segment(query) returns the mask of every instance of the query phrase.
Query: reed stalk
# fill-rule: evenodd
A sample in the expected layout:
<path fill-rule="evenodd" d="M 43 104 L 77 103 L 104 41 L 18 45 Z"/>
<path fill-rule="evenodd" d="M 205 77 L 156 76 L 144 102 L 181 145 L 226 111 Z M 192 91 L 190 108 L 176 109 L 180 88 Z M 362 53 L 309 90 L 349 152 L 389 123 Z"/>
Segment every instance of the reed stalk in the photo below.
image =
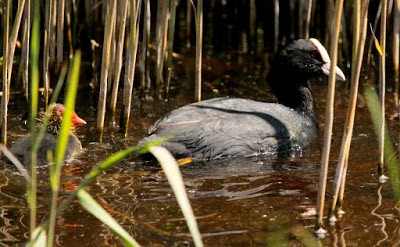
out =
<path fill-rule="evenodd" d="M 274 0 L 274 51 L 275 53 L 278 51 L 279 39 L 279 11 L 280 13 L 279 4 L 279 0 Z M 291 2 L 291 6 L 293 4 L 292 0 Z"/>
<path fill-rule="evenodd" d="M 203 0 L 198 0 L 197 2 L 196 15 L 196 56 L 195 61 L 196 59 L 195 68 L 195 100 L 197 101 L 201 101 L 202 87 L 201 88 L 202 76 L 202 54 L 203 32 Z"/>
<path fill-rule="evenodd" d="M 50 66 L 54 66 L 54 64 L 56 60 L 56 52 L 55 54 L 56 46 L 56 33 L 57 21 L 59 14 L 57 13 L 58 7 L 60 1 L 54 0 L 49 0 L 53 2 L 52 3 L 50 24 L 49 37 L 50 41 L 49 48 L 49 62 Z"/>
<path fill-rule="evenodd" d="M 358 89 L 365 44 L 366 38 L 368 19 L 368 0 L 358 0 L 355 1 L 353 18 L 354 25 L 353 50 L 354 52 L 352 61 L 350 102 L 347 111 L 346 119 L 338 163 L 335 176 L 333 197 L 331 207 L 331 213 L 335 214 L 337 206 L 341 207 L 344 193 L 344 190 L 348 165 L 348 160 L 351 141 L 353 131 L 355 114 L 358 94 Z M 333 221 L 336 219 L 332 214 L 330 220 Z M 340 193 L 339 203 L 337 203 L 339 195 Z"/>
<path fill-rule="evenodd" d="M 379 4 L 374 20 L 373 24 L 373 28 L 372 29 L 375 34 L 378 26 L 379 19 L 381 15 L 382 11 L 382 1 L 380 1 Z M 369 42 L 368 49 L 368 53 L 367 51 L 368 56 L 367 60 L 368 64 L 371 62 L 372 48 L 374 41 L 374 35 L 371 35 Z"/>
<path fill-rule="evenodd" d="M 122 65 L 123 61 L 124 42 L 125 36 L 126 21 L 128 8 L 128 1 L 123 1 L 122 5 L 118 9 L 118 16 L 120 19 L 118 25 L 117 46 L 115 60 L 115 67 L 113 87 L 112 91 L 110 104 L 111 114 L 111 122 L 114 123 L 118 92 L 119 85 Z"/>
<path fill-rule="evenodd" d="M 124 105 L 124 112 L 123 117 L 124 117 L 123 121 L 124 125 L 124 136 L 126 137 L 128 133 L 130 115 L 132 100 L 133 87 L 136 62 L 138 44 L 139 30 L 140 25 L 139 20 L 140 20 L 141 0 L 131 2 L 130 11 L 131 14 L 130 19 L 130 34 L 128 49 L 127 53 L 126 66 L 124 67 L 128 68 L 126 71 L 124 81 L 124 99 L 123 97 Z"/>
<path fill-rule="evenodd" d="M 385 106 L 386 72 L 386 53 L 385 55 L 386 49 L 386 31 L 387 9 L 387 0 L 382 0 L 381 3 L 382 3 L 381 14 L 381 19 L 380 46 L 383 54 L 380 56 L 379 65 L 379 96 L 381 104 L 381 118 L 379 146 L 380 148 L 380 158 L 379 163 L 378 172 L 380 176 L 380 179 L 383 183 L 387 179 L 384 174 L 384 166 L 385 158 L 384 160 L 385 138 Z"/>
<path fill-rule="evenodd" d="M 185 25 L 186 43 L 186 47 L 189 48 L 191 47 L 191 38 L 192 20 L 192 10 L 193 4 L 192 0 L 187 0 L 186 7 L 186 18 Z"/>
<path fill-rule="evenodd" d="M 57 9 L 58 7 L 57 13 L 58 11 L 57 18 L 57 50 L 56 67 L 57 71 L 60 70 L 63 63 L 64 40 L 64 18 L 65 4 L 65 0 L 59 0 L 58 2 Z"/>
<path fill-rule="evenodd" d="M 44 92 L 45 106 L 47 110 L 49 99 L 50 77 L 49 69 L 50 63 L 50 48 L 52 40 L 51 41 L 52 31 L 51 33 L 52 27 L 52 21 L 54 13 L 53 12 L 54 1 L 52 0 L 48 0 L 50 1 L 46 1 L 45 7 L 46 5 L 45 22 L 44 43 L 43 64 L 43 80 Z"/>
<path fill-rule="evenodd" d="M 323 235 L 326 231 L 322 228 L 323 220 L 322 222 L 323 216 L 327 176 L 331 143 L 333 122 L 334 106 L 335 82 L 335 69 L 337 62 L 337 57 L 338 43 L 340 31 L 341 18 L 342 14 L 343 6 L 343 0 L 337 0 L 335 4 L 335 10 L 334 25 L 335 29 L 332 34 L 332 38 L 330 47 L 331 63 L 327 96 L 326 110 L 325 115 L 324 140 L 321 161 L 321 169 L 320 173 L 318 194 L 317 203 L 317 210 L 316 225 L 317 233 L 322 233 Z"/>
<path fill-rule="evenodd" d="M 19 31 L 20 29 L 21 19 L 24 11 L 25 1 L 26 0 L 18 0 L 18 5 L 17 12 L 15 17 L 13 26 L 9 40 L 8 59 L 8 63 L 7 67 L 8 69 L 8 73 L 7 80 L 8 78 L 7 84 L 8 88 L 10 88 L 11 79 L 12 75 L 13 64 L 14 56 L 15 49 Z M 10 90 L 9 90 L 7 96 L 7 105 L 9 101 L 9 96 Z"/>
<path fill-rule="evenodd" d="M 10 59 L 9 54 L 9 33 L 11 5 L 11 1 L 8 1 L 6 5 L 2 8 L 3 16 L 3 24 L 4 28 L 3 33 L 3 72 L 3 83 L 2 90 L 3 96 L 1 99 L 1 129 L 2 127 L 1 134 L 1 142 L 5 147 L 7 144 L 7 118 L 8 108 L 7 106 L 9 90 L 8 83 L 9 77 L 8 73 L 9 59 Z"/>
<path fill-rule="evenodd" d="M 31 30 L 30 32 L 31 22 L 30 20 L 31 18 L 30 11 L 31 13 L 30 1 L 25 1 L 24 10 L 24 18 L 22 36 L 22 52 L 21 59 L 20 70 L 22 70 L 22 75 L 23 89 L 24 95 L 27 101 L 28 101 L 29 89 L 28 80 L 29 82 L 29 66 L 30 38 Z"/>
<path fill-rule="evenodd" d="M 112 36 L 110 48 L 110 61 L 108 69 L 107 82 L 107 92 L 110 92 L 112 89 L 114 76 L 116 53 L 116 49 L 117 43 L 116 45 L 117 40 L 116 35 L 116 28 L 119 21 L 118 14 L 118 12 L 117 12 L 113 25 L 113 26 L 111 29 L 112 32 L 108 35 Z M 118 0 L 116 0 L 117 2 L 118 4 Z M 118 11 L 118 8 L 117 9 L 116 11 Z M 118 6 L 120 6 L 119 3 Z"/>
<path fill-rule="evenodd" d="M 167 49 L 168 49 L 166 66 L 167 68 L 167 72 L 166 83 L 164 89 L 164 99 L 168 98 L 170 83 L 172 72 L 172 57 L 174 40 L 175 28 L 176 10 L 178 2 L 175 0 L 170 0 L 169 15 L 168 33 L 167 44 Z"/>
<path fill-rule="evenodd" d="M 254 50 L 255 52 L 257 49 L 257 36 L 256 38 L 257 31 L 256 33 L 257 27 L 257 22 L 256 24 L 257 17 L 256 13 L 257 13 L 256 5 L 256 1 L 254 0 L 250 0 L 249 3 L 249 37 L 250 49 Z M 247 51 L 249 50 L 244 48 L 247 46 L 243 45 L 244 54 L 245 53 L 249 52 Z"/>
<path fill-rule="evenodd" d="M 166 36 L 168 25 L 167 18 L 169 6 L 168 3 L 170 1 L 158 1 L 157 4 L 156 37 L 155 36 L 156 54 L 156 64 L 155 68 L 156 78 L 156 83 L 155 94 L 156 98 L 161 99 L 160 94 L 161 86 L 164 82 L 163 73 L 164 62 L 166 46 Z"/>
<path fill-rule="evenodd" d="M 141 89 L 145 91 L 143 92 L 147 92 L 149 91 L 151 87 L 150 68 L 150 61 L 149 57 L 150 55 L 149 48 L 150 50 L 151 30 L 151 17 L 150 0 L 144 0 L 144 12 L 142 38 L 142 48 L 140 60 L 139 64 L 140 68 L 141 76 Z"/>
<path fill-rule="evenodd" d="M 306 11 L 305 22 L 304 33 L 304 37 L 305 39 L 309 39 L 310 35 L 310 27 L 311 17 L 313 5 L 313 0 L 307 0 L 306 5 Z"/>
<path fill-rule="evenodd" d="M 112 37 L 111 33 L 113 33 L 112 30 L 116 17 L 116 5 L 117 1 L 108 0 L 109 7 L 107 13 L 104 35 L 103 48 L 102 55 L 101 74 L 99 92 L 97 119 L 97 127 L 99 134 L 99 141 L 102 142 L 103 136 L 105 115 L 106 111 L 107 86 L 108 75 L 110 60 L 110 56 Z"/>
<path fill-rule="evenodd" d="M 400 0 L 395 0 L 394 3 L 394 12 L 393 33 L 393 66 L 395 75 L 394 92 L 394 102 L 397 109 L 399 106 L 399 58 L 400 48 L 399 50 L 400 42 Z"/>
<path fill-rule="evenodd" d="M 67 31 L 67 38 L 69 46 L 69 58 L 72 59 L 74 52 L 73 48 L 72 31 L 71 29 L 72 21 L 71 17 L 72 13 L 72 5 L 71 1 L 66 1 L 65 10 L 66 17 Z"/>

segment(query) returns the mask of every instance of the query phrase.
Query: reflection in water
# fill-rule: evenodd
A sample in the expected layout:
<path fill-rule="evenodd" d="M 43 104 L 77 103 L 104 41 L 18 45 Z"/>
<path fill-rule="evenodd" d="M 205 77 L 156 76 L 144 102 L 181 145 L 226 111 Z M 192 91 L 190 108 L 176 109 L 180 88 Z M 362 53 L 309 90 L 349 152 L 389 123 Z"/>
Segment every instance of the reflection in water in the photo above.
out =
<path fill-rule="evenodd" d="M 375 216 L 381 220 L 381 223 L 379 224 L 374 224 L 377 225 L 381 225 L 381 232 L 383 233 L 384 237 L 380 240 L 377 243 L 378 246 L 388 239 L 388 235 L 386 231 L 386 221 L 384 217 L 377 213 L 376 212 L 382 205 L 382 196 L 381 192 L 382 188 L 382 185 L 379 185 L 377 192 L 377 197 L 378 195 L 377 205 L 371 212 L 371 214 Z"/>

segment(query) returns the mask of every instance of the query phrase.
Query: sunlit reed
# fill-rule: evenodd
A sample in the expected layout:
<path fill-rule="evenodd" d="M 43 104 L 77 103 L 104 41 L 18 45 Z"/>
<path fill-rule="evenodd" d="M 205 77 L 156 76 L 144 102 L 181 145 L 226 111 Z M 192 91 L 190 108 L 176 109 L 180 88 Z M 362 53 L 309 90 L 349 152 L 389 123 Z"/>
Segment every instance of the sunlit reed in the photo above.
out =
<path fill-rule="evenodd" d="M 197 101 L 201 101 L 202 95 L 202 61 L 203 29 L 203 2 L 202 0 L 198 0 L 197 2 L 196 15 L 196 55 L 195 62 L 196 60 L 195 69 L 195 100 Z"/>
<path fill-rule="evenodd" d="M 323 219 L 324 207 L 327 176 L 329 160 L 331 145 L 333 122 L 334 112 L 334 106 L 335 84 L 336 76 L 334 72 L 337 63 L 338 45 L 340 30 L 341 19 L 343 7 L 343 0 L 337 0 L 335 6 L 334 31 L 332 34 L 332 39 L 330 45 L 331 66 L 330 69 L 329 82 L 327 96 L 325 114 L 324 137 L 324 141 L 321 158 L 321 169 L 320 173 L 318 194 L 317 203 L 317 212 L 316 227 L 318 234 L 326 231 L 322 229 Z"/>
<path fill-rule="evenodd" d="M 382 0 L 381 2 L 382 6 L 381 11 L 381 15 L 380 38 L 380 46 L 383 54 L 379 58 L 379 96 L 381 104 L 381 116 L 380 138 L 379 144 L 380 150 L 380 154 L 379 167 L 378 172 L 381 177 L 381 180 L 385 180 L 384 169 L 384 151 L 385 137 L 384 133 L 385 129 L 385 116 L 386 82 L 386 29 L 387 7 L 387 0 Z"/>
<path fill-rule="evenodd" d="M 331 212 L 332 214 L 330 220 L 334 222 L 335 218 L 336 209 L 340 210 L 341 208 L 344 192 L 350 147 L 353 131 L 356 108 L 358 93 L 359 81 L 363 59 L 364 49 L 366 37 L 368 20 L 368 0 L 357 0 L 355 3 L 353 13 L 354 32 L 353 41 L 353 55 L 351 69 L 352 67 L 351 76 L 351 86 L 350 99 L 347 111 L 346 119 L 340 152 L 334 182 L 334 189 L 331 207 Z"/>
<path fill-rule="evenodd" d="M 118 23 L 116 32 L 117 36 L 116 44 L 117 48 L 115 56 L 115 68 L 112 87 L 111 99 L 110 104 L 112 122 L 110 123 L 114 124 L 118 93 L 120 78 L 123 61 L 124 42 L 125 38 L 125 29 L 127 16 L 128 6 L 128 1 L 123 1 L 122 5 L 118 6 L 117 13 L 118 11 L 117 18 L 117 23 Z"/>
<path fill-rule="evenodd" d="M 99 141 L 102 142 L 104 127 L 105 116 L 106 110 L 107 86 L 108 77 L 110 61 L 110 52 L 111 44 L 113 36 L 112 33 L 113 33 L 112 29 L 114 26 L 116 15 L 116 7 L 117 1 L 108 1 L 107 4 L 109 4 L 109 10 L 107 13 L 104 35 L 104 39 L 102 56 L 101 73 L 99 91 L 99 95 L 97 113 L 97 127 L 99 134 Z"/>
<path fill-rule="evenodd" d="M 129 123 L 131 110 L 134 79 L 136 65 L 136 61 L 138 46 L 139 32 L 140 22 L 139 22 L 141 10 L 141 0 L 137 0 L 132 2 L 130 8 L 130 26 L 129 41 L 125 66 L 127 68 L 125 72 L 124 85 L 123 106 L 124 104 L 123 117 L 123 122 L 124 136 L 126 137 L 128 133 Z"/>

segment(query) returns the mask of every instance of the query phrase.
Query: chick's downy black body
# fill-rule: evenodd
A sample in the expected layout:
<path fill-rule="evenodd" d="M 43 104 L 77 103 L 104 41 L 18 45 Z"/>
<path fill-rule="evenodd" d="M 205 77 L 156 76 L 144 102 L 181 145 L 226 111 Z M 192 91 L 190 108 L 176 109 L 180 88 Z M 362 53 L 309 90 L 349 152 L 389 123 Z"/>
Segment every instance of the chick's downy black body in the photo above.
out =
<path fill-rule="evenodd" d="M 330 59 L 324 47 L 315 39 L 306 40 L 300 39 L 288 45 L 274 57 L 268 77 L 268 81 L 272 90 L 281 104 L 259 102 L 247 99 L 233 98 L 217 98 L 187 105 L 173 111 L 166 115 L 155 123 L 149 130 L 149 136 L 138 143 L 143 144 L 166 135 L 173 135 L 168 141 L 162 144 L 178 158 L 183 157 L 191 157 L 197 160 L 217 159 L 219 158 L 249 156 L 259 154 L 264 154 L 268 156 L 291 153 L 295 150 L 300 150 L 310 145 L 318 135 L 317 117 L 314 102 L 311 91 L 308 85 L 308 80 L 313 77 L 324 74 L 329 75 Z M 341 70 L 336 67 L 336 78 L 344 81 L 345 77 Z"/>
<path fill-rule="evenodd" d="M 46 132 L 39 146 L 37 153 L 37 166 L 43 166 L 48 163 L 47 158 L 47 151 L 49 150 L 54 151 L 55 149 L 58 137 L 58 131 L 60 130 L 62 121 L 62 114 L 64 110 L 64 106 L 61 104 L 55 104 L 52 108 L 52 110 L 47 127 Z M 31 136 L 29 135 L 19 139 L 11 146 L 10 150 L 16 158 L 20 160 L 22 164 L 27 165 L 31 163 Z M 77 136 L 73 132 L 76 127 L 87 123 L 82 119 L 74 112 L 73 115 L 70 135 L 69 136 L 69 140 L 65 152 L 65 159 L 69 159 L 82 150 L 82 146 L 80 141 Z M 42 114 L 39 120 L 42 121 L 44 114 Z M 41 124 L 37 125 L 37 129 L 41 128 Z"/>

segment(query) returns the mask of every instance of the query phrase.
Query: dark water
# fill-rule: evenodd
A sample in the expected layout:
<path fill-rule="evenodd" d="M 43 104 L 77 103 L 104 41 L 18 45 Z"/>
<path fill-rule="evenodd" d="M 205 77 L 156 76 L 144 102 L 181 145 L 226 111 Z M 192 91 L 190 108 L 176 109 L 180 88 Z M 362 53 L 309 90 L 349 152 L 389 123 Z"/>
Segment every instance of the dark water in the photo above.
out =
<path fill-rule="evenodd" d="M 300 156 L 270 160 L 265 157 L 256 157 L 191 164 L 182 168 L 183 178 L 206 246 L 267 246 L 281 238 L 289 246 L 302 246 L 304 231 L 312 233 L 314 229 L 314 217 L 306 214 L 315 208 L 317 194 L 321 140 Z M 134 157 L 130 157 L 103 174 L 89 187 L 89 191 L 104 208 L 143 246 L 187 246 L 191 239 L 183 217 L 164 174 L 155 169 L 156 164 L 144 164 Z M 400 243 L 399 212 L 389 182 L 382 185 L 378 183 L 376 168 L 378 157 L 378 147 L 366 106 L 361 102 L 357 109 L 356 124 L 350 157 L 344 209 L 346 213 L 334 226 L 327 226 L 328 234 L 326 238 L 318 240 L 321 246 L 386 246 Z M 193 75 L 189 61 L 182 61 L 177 67 L 172 97 L 168 103 L 150 102 L 135 105 L 128 138 L 123 138 L 121 133 L 109 131 L 103 143 L 96 143 L 95 128 L 96 113 L 93 108 L 87 107 L 90 103 L 84 92 L 77 105 L 77 113 L 87 120 L 88 125 L 77 131 L 85 149 L 83 153 L 64 167 L 60 202 L 79 184 L 90 169 L 111 154 L 137 143 L 145 134 L 148 127 L 159 117 L 172 109 L 191 102 Z M 263 81 L 264 73 L 260 64 L 235 64 L 212 60 L 205 60 L 205 98 L 228 95 L 263 100 L 274 100 Z M 26 203 L 25 185 L 22 177 L 10 168 L 1 168 L 0 175 L 0 243 L 5 246 L 23 245 L 29 235 L 29 213 Z M 120 242 L 109 229 L 74 202 L 57 220 L 57 246 L 121 246 Z M 345 83 L 338 83 L 337 88 L 335 124 L 327 196 L 329 203 L 336 160 L 339 152 L 349 90 Z M 38 222 L 46 220 L 50 197 L 49 185 L 46 179 L 46 170 L 41 170 L 38 199 Z M 27 131 L 18 124 L 25 107 L 17 101 L 10 106 L 10 128 L 9 137 L 11 141 Z M 325 101 L 326 79 L 313 81 L 313 90 L 322 124 Z M 389 122 L 393 139 L 397 142 L 399 131 L 397 119 Z M 389 114 L 395 113 L 392 106 L 389 101 Z"/>

